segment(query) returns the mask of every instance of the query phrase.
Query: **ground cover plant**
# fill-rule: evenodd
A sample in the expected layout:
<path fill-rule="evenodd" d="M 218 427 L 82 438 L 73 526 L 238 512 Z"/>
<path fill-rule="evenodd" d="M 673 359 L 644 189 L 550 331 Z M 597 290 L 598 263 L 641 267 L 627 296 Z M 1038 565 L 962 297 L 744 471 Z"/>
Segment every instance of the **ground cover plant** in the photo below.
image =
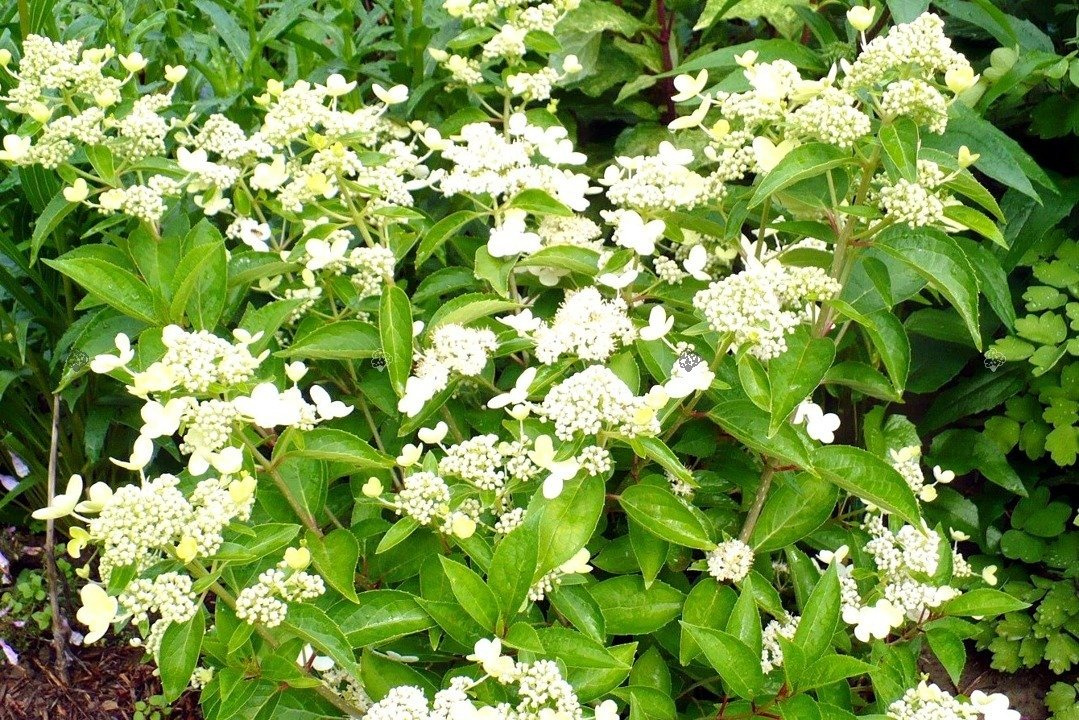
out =
<path fill-rule="evenodd" d="M 1006 694 L 961 680 L 975 647 L 1061 669 L 1075 662 L 1075 506 L 1049 477 L 1021 477 L 1005 457 L 1014 449 L 1070 466 L 1076 441 L 1069 338 L 1075 243 L 1017 244 L 1011 210 L 1067 206 L 1065 187 L 999 128 L 1033 92 L 1065 58 L 1046 33 L 987 2 L 767 3 L 631 6 L 584 0 L 364 4 L 298 3 L 234 8 L 206 0 L 151 9 L 136 3 L 14 6 L 0 64 L 5 121 L 4 335 L 5 462 L 12 468 L 0 506 L 63 536 L 80 603 L 70 628 L 82 644 L 125 642 L 145 651 L 168 702 L 193 689 L 204 717 L 537 720 L 721 718 L 1020 719 Z M 968 512 L 971 476 L 1023 497 L 1005 516 Z M 24 571 L 19 612 L 64 636 L 58 605 L 38 607 L 42 575 Z M 1045 55 L 967 59 L 987 26 L 990 38 Z M 1011 561 L 1049 565 L 1050 579 L 1013 576 Z M 1059 684 L 1050 707 L 1065 718 L 1073 686 Z M 1012 647 L 1032 618 L 1045 634 Z M 1009 279 L 1018 266 L 1042 284 L 1024 288 Z M 204 43 L 185 36 L 183 21 L 199 20 Z M 943 679 L 922 674 L 926 656 L 943 667 Z M 1003 415 L 970 421 L 1011 397 Z"/>

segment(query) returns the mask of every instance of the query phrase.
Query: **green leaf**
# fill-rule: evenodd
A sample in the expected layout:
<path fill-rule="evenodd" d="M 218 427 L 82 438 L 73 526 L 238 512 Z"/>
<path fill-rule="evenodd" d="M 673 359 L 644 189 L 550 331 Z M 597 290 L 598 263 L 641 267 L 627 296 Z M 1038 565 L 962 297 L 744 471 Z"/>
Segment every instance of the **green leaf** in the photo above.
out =
<path fill-rule="evenodd" d="M 480 293 L 468 293 L 454 298 L 437 309 L 428 324 L 429 331 L 446 324 L 458 324 L 465 325 L 480 318 L 516 309 L 519 305 L 515 302 L 503 299 L 496 295 Z"/>
<path fill-rule="evenodd" d="M 801 648 L 807 661 L 812 662 L 823 656 L 830 646 L 839 621 L 840 611 L 840 587 L 836 565 L 833 563 L 821 576 L 805 604 L 800 622 L 793 639 L 794 644 Z"/>
<path fill-rule="evenodd" d="M 692 625 L 682 622 L 682 626 L 690 635 L 701 649 L 710 663 L 733 693 L 746 700 L 751 700 L 762 691 L 765 680 L 759 654 L 754 652 L 744 643 L 735 637 L 723 631 Z"/>
<path fill-rule="evenodd" d="M 421 632 L 435 626 L 435 622 L 419 605 L 412 594 L 398 590 L 383 589 L 364 592 L 358 595 L 358 607 L 350 609 L 349 614 L 340 618 L 340 626 L 352 647 L 363 647 L 379 645 L 413 633 Z"/>
<path fill-rule="evenodd" d="M 929 627 L 926 632 L 926 638 L 933 653 L 944 667 L 953 683 L 958 686 L 966 661 L 966 651 L 963 641 L 951 631 L 941 627 Z"/>
<path fill-rule="evenodd" d="M 923 139 L 923 144 L 955 155 L 961 146 L 965 145 L 980 156 L 974 167 L 1000 183 L 1036 200 L 1040 198 L 1032 183 L 1052 191 L 1056 189 L 1054 183 L 1018 143 L 962 102 L 950 104 L 950 117 L 946 133 L 941 136 L 929 135 Z"/>
<path fill-rule="evenodd" d="M 724 630 L 738 596 L 730 585 L 720 584 L 710 577 L 704 577 L 690 590 L 683 607 L 682 620 L 691 625 L 720 630 Z M 680 633 L 679 660 L 682 665 L 687 665 L 701 650 L 683 625 Z"/>
<path fill-rule="evenodd" d="M 451 589 L 458 602 L 479 625 L 491 632 L 497 632 L 499 612 L 495 595 L 478 574 L 463 564 L 442 556 L 440 558 L 443 570 L 450 582 Z"/>
<path fill-rule="evenodd" d="M 838 491 L 835 485 L 826 479 L 818 478 L 806 473 L 794 475 L 784 473 L 778 476 L 775 486 L 765 502 L 749 542 L 757 553 L 774 551 L 789 545 L 808 535 L 821 526 L 830 516 L 838 498 Z"/>
<path fill-rule="evenodd" d="M 629 487 L 621 494 L 619 501 L 629 517 L 641 527 L 659 538 L 682 546 L 705 550 L 716 547 L 710 536 L 709 521 L 698 509 L 679 498 L 665 488 L 654 485 L 636 484 Z"/>
<path fill-rule="evenodd" d="M 417 267 L 427 260 L 449 237 L 459 231 L 472 220 L 479 217 L 479 213 L 472 211 L 458 211 L 443 218 L 436 223 L 423 235 L 417 250 L 415 263 Z"/>
<path fill-rule="evenodd" d="M 842 445 L 821 446 L 815 454 L 813 461 L 821 476 L 856 496 L 919 527 L 921 522 L 917 501 L 912 491 L 900 474 L 890 465 L 878 457 L 857 447 Z"/>
<path fill-rule="evenodd" d="M 391 384 L 398 396 L 403 395 L 406 381 L 412 368 L 413 344 L 413 319 L 410 300 L 405 292 L 398 286 L 394 285 L 384 289 L 380 302 L 379 321 L 379 332 L 383 351 Z"/>
<path fill-rule="evenodd" d="M 528 591 L 536 578 L 538 561 L 538 540 L 535 526 L 525 524 L 516 528 L 499 541 L 495 547 L 488 576 L 488 583 L 495 596 L 501 617 L 508 624 L 510 620 L 522 607 L 526 600 Z"/>
<path fill-rule="evenodd" d="M 522 191 L 515 196 L 508 205 L 509 208 L 520 209 L 536 215 L 549 215 L 569 217 L 573 215 L 573 211 L 568 207 L 543 190 L 530 188 Z"/>
<path fill-rule="evenodd" d="M 833 654 L 825 656 L 819 660 L 805 672 L 799 685 L 799 689 L 804 692 L 809 690 L 828 686 L 850 677 L 866 674 L 873 670 L 875 666 L 850 656 Z"/>
<path fill-rule="evenodd" d="M 590 586 L 588 590 L 599 606 L 605 620 L 608 635 L 635 635 L 655 632 L 679 616 L 684 600 L 683 594 L 666 583 L 656 581 L 646 588 L 642 577 L 635 575 L 623 575 L 608 579 Z"/>
<path fill-rule="evenodd" d="M 439 688 L 431 677 L 414 669 L 407 664 L 388 659 L 381 654 L 365 650 L 360 664 L 362 684 L 373 701 L 380 701 L 392 688 L 407 685 L 411 685 L 421 688 L 428 699 L 432 699 Z"/>
<path fill-rule="evenodd" d="M 606 637 L 606 624 L 600 607 L 585 585 L 561 585 L 553 590 L 548 597 L 553 607 L 575 627 L 590 638 L 599 642 L 604 642 Z"/>
<path fill-rule="evenodd" d="M 405 516 L 398 520 L 384 535 L 376 548 L 375 553 L 377 555 L 388 551 L 408 538 L 414 532 L 421 527 L 413 518 Z"/>
<path fill-rule="evenodd" d="M 752 651 L 760 655 L 763 643 L 761 620 L 754 594 L 751 588 L 743 588 L 733 607 L 724 631 L 741 640 Z"/>
<path fill-rule="evenodd" d="M 638 523 L 628 518 L 628 536 L 630 545 L 641 571 L 646 587 L 650 586 L 664 566 L 670 550 L 670 544 L 666 541 L 647 531 Z"/>
<path fill-rule="evenodd" d="M 865 310 L 842 300 L 832 300 L 831 304 L 840 314 L 858 323 L 869 337 L 880 357 L 895 388 L 896 394 L 901 396 L 906 386 L 910 368 L 911 358 L 910 343 L 902 323 L 893 313 L 886 309 Z"/>
<path fill-rule="evenodd" d="M 591 276 L 595 275 L 598 271 L 599 253 L 592 249 L 565 245 L 557 245 L 544 248 L 518 260 L 515 267 L 547 267 L 565 269 Z"/>
<path fill-rule="evenodd" d="M 803 326 L 787 336 L 788 350 L 768 362 L 768 372 L 770 400 L 770 412 L 769 437 L 774 436 L 783 427 L 794 408 L 815 390 L 835 359 L 835 344 L 831 339 L 814 337 L 809 327 Z"/>
<path fill-rule="evenodd" d="M 807 143 L 791 150 L 772 170 L 765 175 L 757 187 L 750 201 L 751 208 L 760 204 L 769 196 L 800 181 L 823 174 L 829 170 L 853 162 L 850 152 L 829 144 L 819 143 Z"/>
<path fill-rule="evenodd" d="M 662 439 L 650 436 L 642 436 L 633 438 L 620 438 L 633 449 L 635 454 L 639 457 L 653 460 L 676 478 L 691 485 L 695 484 L 692 474 L 678 458 Z"/>
<path fill-rule="evenodd" d="M 959 596 L 947 602 L 940 608 L 943 615 L 974 616 L 994 616 L 1027 608 L 1030 605 L 1002 591 L 989 588 L 978 588 L 966 592 Z"/>
<path fill-rule="evenodd" d="M 251 563 L 278 552 L 290 543 L 299 534 L 300 526 L 295 524 L 287 523 L 267 523 L 252 527 L 252 535 L 239 542 L 227 541 L 223 543 L 214 557 L 217 561 L 230 561 L 240 563 Z"/>
<path fill-rule="evenodd" d="M 812 469 L 809 449 L 806 442 L 793 426 L 788 424 L 783 426 L 773 435 L 769 436 L 770 415 L 749 401 L 736 399 L 718 402 L 707 415 L 728 433 L 747 446 L 757 451 L 801 468 Z"/>
<path fill-rule="evenodd" d="M 980 212 L 964 205 L 947 205 L 944 212 L 945 217 L 963 226 L 988 239 L 1007 250 L 1007 244 L 999 227 L 992 219 Z"/>
<path fill-rule="evenodd" d="M 171 622 L 166 628 L 162 636 L 158 661 L 163 693 L 167 701 L 171 702 L 177 699 L 187 688 L 192 674 L 199 661 L 205 629 L 205 615 L 200 607 L 188 621 L 181 623 Z"/>
<path fill-rule="evenodd" d="M 866 364 L 852 360 L 848 360 L 832 366 L 823 378 L 822 383 L 826 385 L 840 385 L 848 387 L 856 392 L 875 398 L 891 402 L 898 402 L 901 397 L 889 380 L 877 370 Z"/>
<path fill-rule="evenodd" d="M 387 469 L 395 467 L 396 463 L 395 459 L 377 450 L 360 438 L 346 431 L 332 428 L 318 428 L 289 436 L 296 440 L 297 446 L 289 448 L 285 455 L 291 455 L 343 464 L 354 470 L 382 468 Z"/>
<path fill-rule="evenodd" d="M 108 305 L 131 317 L 154 325 L 157 321 L 153 294 L 149 287 L 128 270 L 107 258 L 103 253 L 104 246 L 82 246 L 56 259 L 43 261 L 48 265 L 78 283 L 95 299 Z"/>
<path fill-rule="evenodd" d="M 328 584 L 348 599 L 355 603 L 359 602 L 355 589 L 355 574 L 360 550 L 358 542 L 353 534 L 345 528 L 338 528 L 323 536 L 308 529 L 305 538 L 315 567 Z"/>
<path fill-rule="evenodd" d="M 980 283 L 965 254 L 954 239 L 934 229 L 915 229 L 896 226 L 883 231 L 874 239 L 873 246 L 910 267 L 945 296 L 960 314 L 966 324 L 976 347 L 980 350 L 982 346 L 978 320 L 978 298 L 980 290 Z"/>
<path fill-rule="evenodd" d="M 194 5 L 209 17 L 210 22 L 207 26 L 218 34 L 235 59 L 238 66 L 242 69 L 246 67 L 251 52 L 247 34 L 228 11 L 212 0 L 194 0 Z"/>
<path fill-rule="evenodd" d="M 275 353 L 277 356 L 293 359 L 344 360 L 376 357 L 381 350 L 381 342 L 378 329 L 369 323 L 356 320 L 344 320 L 320 325 L 310 332 L 298 338 L 288 347 Z"/>
<path fill-rule="evenodd" d="M 30 240 L 30 248 L 31 264 L 35 263 L 41 248 L 48 237 L 72 211 L 78 208 L 80 204 L 68 202 L 64 196 L 62 190 L 54 196 L 40 213 L 34 223 L 34 227 Z"/>
<path fill-rule="evenodd" d="M 896 179 L 905 179 L 912 182 L 917 180 L 917 165 L 919 141 L 919 134 L 917 125 L 911 120 L 903 115 L 882 126 L 879 132 L 879 138 L 884 151 L 884 160 L 890 174 L 894 175 Z"/>
<path fill-rule="evenodd" d="M 176 287 L 169 310 L 169 317 L 174 322 L 180 322 L 185 314 L 196 328 L 210 330 L 216 326 L 224 310 L 228 283 L 227 272 L 228 266 L 223 239 L 219 231 L 206 220 L 202 220 L 188 232 L 184 240 L 185 253 L 175 271 Z"/>
<path fill-rule="evenodd" d="M 354 653 L 341 629 L 324 611 L 313 605 L 306 603 L 290 603 L 286 617 L 282 625 L 314 647 L 322 654 L 330 656 L 342 670 L 352 673 L 357 671 Z"/>
<path fill-rule="evenodd" d="M 590 540 L 602 516 L 605 494 L 605 483 L 598 477 L 588 477 L 581 480 L 567 482 L 561 494 L 556 498 L 548 500 L 537 493 L 527 511 L 525 524 L 534 524 L 538 532 L 538 574 L 544 574 L 568 561 Z"/>

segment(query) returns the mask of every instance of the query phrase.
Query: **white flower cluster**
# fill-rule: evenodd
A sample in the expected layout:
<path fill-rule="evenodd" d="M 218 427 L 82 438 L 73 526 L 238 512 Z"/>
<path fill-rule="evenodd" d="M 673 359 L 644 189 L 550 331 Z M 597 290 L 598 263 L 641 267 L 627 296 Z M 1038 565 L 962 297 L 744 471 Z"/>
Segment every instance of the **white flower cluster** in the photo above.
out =
<path fill-rule="evenodd" d="M 980 716 L 985 720 L 1020 720 L 1020 712 L 1010 709 L 1009 699 L 1004 695 L 999 693 L 987 694 L 977 689 L 971 694 L 969 703 L 961 701 L 936 685 L 923 680 L 917 687 L 907 690 L 903 697 L 887 706 L 886 716 L 892 720 L 976 720 Z"/>
<path fill-rule="evenodd" d="M 709 551 L 706 557 L 708 573 L 718 581 L 738 583 L 745 579 L 752 569 L 754 558 L 752 548 L 740 540 L 734 539 L 719 543 L 713 550 Z"/>
<path fill-rule="evenodd" d="M 181 433 L 183 440 L 179 449 L 189 456 L 188 469 L 195 476 L 204 475 L 211 466 L 224 476 L 239 473 L 243 464 L 243 450 L 232 443 L 235 428 L 242 421 L 252 422 L 261 427 L 293 426 L 309 428 L 321 421 L 347 416 L 353 408 L 331 398 L 319 385 L 310 389 L 311 403 L 304 399 L 297 385 L 281 393 L 271 382 L 259 384 L 248 394 L 227 398 L 249 380 L 270 352 L 264 351 L 256 358 L 249 352 L 249 345 L 259 340 L 261 332 L 253 336 L 242 330 L 234 330 L 235 344 L 205 331 L 189 332 L 171 324 L 162 331 L 162 341 L 166 349 L 163 357 L 140 372 L 134 372 L 127 367 L 135 357 L 127 335 L 120 334 L 114 339 L 119 355 L 101 354 L 92 359 L 91 369 L 101 374 L 123 369 L 131 378 L 130 393 L 144 400 L 141 416 L 143 424 L 129 461 L 113 461 L 130 470 L 141 470 L 152 460 L 154 439 Z M 306 368 L 299 362 L 290 367 L 289 375 L 297 382 L 306 372 Z M 196 395 L 212 395 L 201 401 Z M 174 394 L 177 390 L 191 394 Z"/>
<path fill-rule="evenodd" d="M 115 568 L 132 565 L 141 572 L 171 553 L 184 556 L 184 560 L 212 556 L 221 546 L 224 527 L 234 519 L 244 520 L 249 516 L 254 500 L 255 480 L 248 475 L 228 481 L 219 477 L 201 480 L 189 498 L 178 489 L 179 478 L 166 474 L 137 485 L 125 485 L 101 500 L 97 517 L 89 520 L 82 543 L 91 542 L 100 547 L 99 574 L 107 580 Z"/>
<path fill-rule="evenodd" d="M 952 48 L 950 39 L 944 34 L 944 21 L 934 13 L 924 13 L 909 23 L 895 25 L 865 45 L 857 59 L 845 68 L 844 88 L 853 89 L 868 88 L 884 85 L 897 76 L 914 71 L 929 80 L 937 75 L 960 74 L 970 70 L 970 64 L 962 54 Z"/>
<path fill-rule="evenodd" d="M 605 361 L 620 347 L 632 343 L 638 333 L 627 313 L 627 303 L 619 297 L 607 301 L 595 286 L 590 286 L 574 291 L 569 291 L 550 322 L 540 320 L 531 335 L 535 345 L 536 358 L 543 364 L 552 365 L 564 355 L 573 355 L 586 361 Z"/>
<path fill-rule="evenodd" d="M 497 69 L 497 65 L 504 63 L 518 71 L 506 75 L 507 89 L 512 96 L 518 96 L 528 100 L 545 100 L 550 97 L 551 85 L 579 71 L 581 67 L 573 55 L 565 59 L 560 70 L 550 67 L 537 68 L 531 63 L 525 63 L 524 58 L 529 49 L 526 39 L 529 32 L 554 33 L 556 25 L 568 12 L 578 7 L 580 0 L 444 0 L 443 6 L 450 16 L 468 21 L 473 25 L 463 32 L 486 26 L 493 34 L 478 45 L 478 56 L 472 58 L 434 48 L 429 49 L 430 55 L 447 70 L 456 82 L 466 86 L 479 85 L 485 72 L 489 73 Z"/>
<path fill-rule="evenodd" d="M 479 375 L 487 363 L 491 354 L 497 349 L 497 338 L 491 330 L 470 328 L 455 324 L 444 324 L 430 332 L 430 347 L 418 354 L 414 372 L 406 382 L 405 394 L 399 399 L 398 410 L 413 418 L 434 395 L 448 386 L 452 372 L 468 378 Z"/>
<path fill-rule="evenodd" d="M 720 178 L 702 176 L 689 167 L 695 158 L 692 150 L 677 148 L 668 141 L 662 141 L 655 154 L 638 156 L 617 156 L 614 163 L 606 168 L 601 183 L 607 187 L 606 197 L 617 206 L 650 212 L 665 210 L 689 210 L 711 200 L 721 197 L 724 188 Z"/>
<path fill-rule="evenodd" d="M 952 577 L 964 579 L 973 575 L 972 569 L 956 548 L 942 547 L 943 538 L 923 523 L 920 529 L 906 523 L 894 532 L 887 527 L 885 515 L 875 512 L 868 512 L 861 527 L 871 536 L 863 549 L 873 560 L 881 585 L 878 589 L 878 598 L 873 605 L 864 604 L 849 567 L 842 565 L 847 550 L 845 546 L 834 553 L 820 554 L 823 560 L 838 563 L 842 594 L 842 609 L 844 621 L 855 626 L 855 636 L 866 643 L 871 638 L 883 639 L 907 620 L 923 622 L 931 611 L 959 595 L 960 591 L 945 582 L 929 579 L 937 573 L 942 552 L 952 554 Z"/>
<path fill-rule="evenodd" d="M 796 616 L 787 612 L 782 619 L 773 619 L 764 627 L 762 635 L 762 657 L 761 661 L 762 669 L 766 674 L 783 665 L 783 651 L 778 639 L 781 637 L 789 641 L 793 640 L 802 616 Z"/>
<path fill-rule="evenodd" d="M 584 720 L 583 708 L 572 687 L 564 678 L 555 662 L 543 659 L 530 662 L 515 662 L 511 657 L 502 655 L 501 640 L 482 639 L 476 643 L 474 653 L 466 658 L 481 665 L 485 676 L 476 681 L 466 676 L 455 677 L 429 701 L 421 688 L 413 686 L 398 686 L 390 689 L 384 698 L 370 707 L 364 720 Z M 488 678 L 507 688 L 501 695 L 509 698 L 492 705 L 483 704 L 469 696 L 469 692 Z M 596 708 L 595 717 L 599 720 L 619 720 L 612 701 L 607 701 Z"/>
<path fill-rule="evenodd" d="M 605 430 L 623 434 L 631 437 L 639 435 L 654 435 L 660 430 L 655 410 L 649 406 L 647 397 L 636 396 L 625 383 L 610 369 L 601 365 L 592 365 L 560 382 L 550 390 L 536 410 L 545 419 L 555 424 L 555 436 L 563 440 L 571 440 L 578 433 L 590 436 Z"/>
<path fill-rule="evenodd" d="M 776 259 L 763 263 L 750 262 L 745 270 L 712 283 L 694 296 L 693 303 L 716 332 L 733 334 L 732 351 L 748 345 L 750 353 L 762 360 L 774 358 L 787 350 L 786 336 L 802 323 L 814 319 L 816 311 L 815 302 L 833 298 L 841 289 L 840 284 L 819 268 L 785 266 Z"/>
<path fill-rule="evenodd" d="M 296 567 L 306 565 L 310 558 L 308 553 L 304 562 L 297 563 L 284 560 L 276 567 L 265 570 L 259 575 L 256 584 L 243 588 L 236 599 L 235 611 L 238 618 L 250 624 L 260 624 L 270 628 L 275 627 L 285 620 L 288 609 L 288 602 L 302 602 L 316 598 L 325 593 L 325 583 L 319 575 L 308 573 Z"/>
<path fill-rule="evenodd" d="M 172 623 L 183 623 L 192 618 L 200 606 L 197 596 L 192 592 L 193 582 L 186 573 L 166 572 L 151 579 L 139 578 L 130 583 L 119 596 L 119 604 L 130 613 L 135 624 L 143 625 L 149 622 L 149 615 L 154 614 L 159 616 L 152 624 L 144 640 L 134 640 L 133 644 L 145 646 L 150 653 L 158 657 L 161 639 L 166 628 Z"/>

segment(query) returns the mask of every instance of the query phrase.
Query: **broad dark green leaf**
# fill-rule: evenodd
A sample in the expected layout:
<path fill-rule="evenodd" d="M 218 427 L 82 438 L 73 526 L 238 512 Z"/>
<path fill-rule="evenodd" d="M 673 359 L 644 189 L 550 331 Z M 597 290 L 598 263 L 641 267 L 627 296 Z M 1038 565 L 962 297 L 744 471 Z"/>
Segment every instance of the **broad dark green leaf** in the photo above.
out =
<path fill-rule="evenodd" d="M 833 168 L 852 162 L 851 153 L 832 145 L 821 143 L 808 143 L 793 149 L 769 172 L 765 175 L 756 189 L 750 201 L 750 208 L 760 204 L 770 195 L 800 181 L 823 174 Z"/>
<path fill-rule="evenodd" d="M 310 359 L 333 360 L 360 359 L 375 357 L 381 350 L 381 342 L 378 330 L 374 325 L 358 320 L 344 320 L 318 326 L 312 331 L 298 338 L 288 347 L 275 354 L 290 359 Z"/>
<path fill-rule="evenodd" d="M 379 332 L 387 370 L 391 384 L 398 396 L 403 395 L 406 381 L 412 369 L 412 353 L 413 321 L 410 301 L 407 294 L 397 285 L 385 287 L 380 301 L 379 322 Z"/>
<path fill-rule="evenodd" d="M 963 318 L 977 348 L 982 349 L 981 337 L 978 321 L 978 302 L 980 283 L 966 255 L 953 238 L 935 230 L 894 227 L 884 231 L 874 239 L 874 247 L 907 265 L 943 294 Z"/>
<path fill-rule="evenodd" d="M 191 676 L 199 660 L 205 629 L 205 614 L 200 607 L 188 621 L 181 623 L 171 622 L 166 628 L 162 636 L 158 662 L 163 694 L 168 701 L 174 701 L 187 689 Z"/>
<path fill-rule="evenodd" d="M 698 509 L 679 498 L 667 489 L 656 485 L 636 484 L 629 487 L 621 494 L 619 501 L 629 517 L 642 528 L 662 539 L 672 543 L 703 550 L 711 549 L 715 545 L 710 536 L 710 523 Z"/>
<path fill-rule="evenodd" d="M 835 485 L 827 479 L 814 477 L 805 472 L 797 475 L 787 474 L 779 475 L 763 507 L 749 542 L 757 552 L 770 552 L 794 543 L 820 527 L 830 516 L 838 498 L 838 491 Z"/>
<path fill-rule="evenodd" d="M 353 534 L 345 528 L 338 528 L 323 536 L 308 530 L 305 535 L 308 549 L 315 567 L 329 585 L 354 603 L 359 602 L 355 589 L 355 575 L 360 550 L 358 542 Z"/>
<path fill-rule="evenodd" d="M 818 449 L 813 458 L 814 463 L 821 476 L 850 493 L 890 513 L 894 514 L 916 526 L 920 526 L 920 515 L 916 498 L 904 479 L 893 467 L 878 457 L 857 447 L 842 445 L 828 445 Z"/>
<path fill-rule="evenodd" d="M 707 659 L 723 680 L 725 685 L 736 695 L 744 699 L 751 700 L 762 691 L 765 679 L 761 666 L 760 654 L 754 652 L 741 641 L 726 632 L 688 624 L 683 621 L 682 626 L 690 635 L 701 649 Z"/>

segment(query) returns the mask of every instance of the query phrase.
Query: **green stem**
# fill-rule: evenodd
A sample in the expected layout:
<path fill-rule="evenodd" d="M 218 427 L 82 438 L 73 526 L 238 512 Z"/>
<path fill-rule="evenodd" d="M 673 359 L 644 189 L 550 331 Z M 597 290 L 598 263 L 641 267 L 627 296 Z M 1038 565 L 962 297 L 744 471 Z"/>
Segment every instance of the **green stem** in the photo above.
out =
<path fill-rule="evenodd" d="M 767 497 L 775 472 L 775 466 L 771 459 L 766 459 L 757 491 L 738 539 L 747 544 L 752 535 Z"/>
<path fill-rule="evenodd" d="M 256 445 L 244 436 L 244 442 L 251 451 L 254 457 L 261 467 L 273 480 L 278 489 L 300 519 L 305 527 L 321 537 L 322 533 L 313 515 L 300 500 L 296 498 L 294 494 L 277 469 L 268 459 L 263 456 Z"/>

